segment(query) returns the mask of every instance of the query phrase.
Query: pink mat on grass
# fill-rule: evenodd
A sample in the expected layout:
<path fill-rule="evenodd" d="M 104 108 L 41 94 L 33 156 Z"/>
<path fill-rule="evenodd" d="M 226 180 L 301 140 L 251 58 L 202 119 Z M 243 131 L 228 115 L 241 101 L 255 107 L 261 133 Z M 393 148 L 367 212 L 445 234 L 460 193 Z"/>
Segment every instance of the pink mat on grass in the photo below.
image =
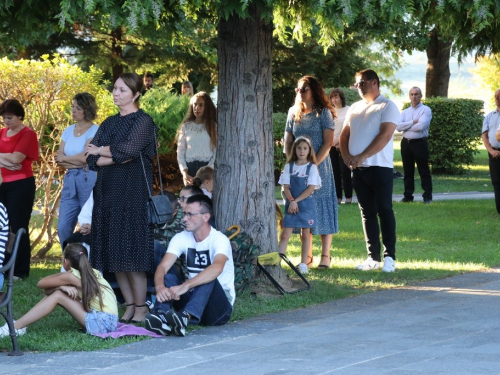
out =
<path fill-rule="evenodd" d="M 130 324 L 118 323 L 116 331 L 103 334 L 94 334 L 94 336 L 105 338 L 118 338 L 124 336 L 148 336 L 156 338 L 160 338 L 165 336 L 154 333 L 142 327 L 138 327 Z"/>

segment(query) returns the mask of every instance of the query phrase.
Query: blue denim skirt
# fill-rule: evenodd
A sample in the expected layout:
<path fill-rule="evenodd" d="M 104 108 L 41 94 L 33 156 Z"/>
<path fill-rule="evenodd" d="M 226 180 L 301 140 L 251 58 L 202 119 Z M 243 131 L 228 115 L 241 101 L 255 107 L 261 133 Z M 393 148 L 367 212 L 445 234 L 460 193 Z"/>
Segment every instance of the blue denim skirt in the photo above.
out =
<path fill-rule="evenodd" d="M 87 313 L 85 319 L 86 332 L 89 334 L 102 334 L 116 331 L 117 327 L 118 320 L 118 316 L 108 313 L 100 311 L 91 310 L 91 312 Z"/>

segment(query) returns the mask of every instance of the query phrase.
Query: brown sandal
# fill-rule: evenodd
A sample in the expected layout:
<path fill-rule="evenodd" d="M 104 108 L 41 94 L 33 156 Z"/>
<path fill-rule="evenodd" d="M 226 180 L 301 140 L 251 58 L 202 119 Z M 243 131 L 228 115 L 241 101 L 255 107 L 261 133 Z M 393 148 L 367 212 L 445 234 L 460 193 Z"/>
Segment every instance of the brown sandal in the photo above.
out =
<path fill-rule="evenodd" d="M 312 256 L 308 256 L 308 260 L 307 264 L 306 264 L 308 268 L 311 268 L 313 264 L 314 259 L 313 258 Z"/>
<path fill-rule="evenodd" d="M 319 265 L 318 265 L 317 269 L 329 269 L 331 264 L 326 265 L 322 264 L 321 264 Z M 331 257 L 332 259 L 331 255 L 321 255 L 321 258 L 329 258 L 330 264 L 331 262 Z"/>

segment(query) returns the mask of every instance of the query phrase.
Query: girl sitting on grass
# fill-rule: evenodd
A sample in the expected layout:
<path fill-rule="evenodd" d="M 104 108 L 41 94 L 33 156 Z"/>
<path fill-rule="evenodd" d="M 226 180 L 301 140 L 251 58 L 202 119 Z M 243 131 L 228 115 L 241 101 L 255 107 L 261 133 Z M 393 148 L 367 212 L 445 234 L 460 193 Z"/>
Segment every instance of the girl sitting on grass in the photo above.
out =
<path fill-rule="evenodd" d="M 312 263 L 308 258 L 311 245 L 311 233 L 310 228 L 314 227 L 316 223 L 316 213 L 314 199 L 312 196 L 313 192 L 321 187 L 321 181 L 316 164 L 316 159 L 314 150 L 310 138 L 304 136 L 300 136 L 294 141 L 291 152 L 279 181 L 283 188 L 286 200 L 285 207 L 285 214 L 283 222 L 283 229 L 280 237 L 279 248 L 280 253 L 285 254 L 289 240 L 294 228 L 301 228 L 301 262 L 297 269 L 303 274 L 308 274 L 308 264 Z"/>
<path fill-rule="evenodd" d="M 86 332 L 90 334 L 101 334 L 116 331 L 118 319 L 118 310 L 116 298 L 112 289 L 108 283 L 97 270 L 93 269 L 88 261 L 86 248 L 78 242 L 67 245 L 64 251 L 64 267 L 67 272 L 50 275 L 38 281 L 37 287 L 43 289 L 46 296 L 27 313 L 13 324 L 18 336 L 25 334 L 27 326 L 41 319 L 54 310 L 57 305 L 61 305 L 81 326 L 86 328 Z M 6 323 L 0 330 L 0 338 L 10 335 L 8 326 Z"/>

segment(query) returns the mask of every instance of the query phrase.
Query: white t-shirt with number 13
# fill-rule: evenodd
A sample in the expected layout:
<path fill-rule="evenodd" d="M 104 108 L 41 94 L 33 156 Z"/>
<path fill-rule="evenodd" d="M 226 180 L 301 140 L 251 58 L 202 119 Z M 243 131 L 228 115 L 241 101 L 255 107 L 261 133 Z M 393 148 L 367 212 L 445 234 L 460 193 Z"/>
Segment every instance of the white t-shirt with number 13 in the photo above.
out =
<path fill-rule="evenodd" d="M 232 254 L 232 250 L 229 239 L 222 233 L 216 230 L 212 226 L 209 236 L 200 242 L 196 242 L 192 232 L 184 231 L 174 236 L 170 241 L 167 252 L 175 255 L 178 257 L 184 253 L 186 257 L 186 261 L 190 279 L 194 277 L 211 265 L 214 259 L 217 254 L 222 254 L 226 256 L 227 260 L 222 272 L 217 278 L 228 297 L 229 301 L 233 306 L 235 299 L 234 276 L 234 267 Z"/>

